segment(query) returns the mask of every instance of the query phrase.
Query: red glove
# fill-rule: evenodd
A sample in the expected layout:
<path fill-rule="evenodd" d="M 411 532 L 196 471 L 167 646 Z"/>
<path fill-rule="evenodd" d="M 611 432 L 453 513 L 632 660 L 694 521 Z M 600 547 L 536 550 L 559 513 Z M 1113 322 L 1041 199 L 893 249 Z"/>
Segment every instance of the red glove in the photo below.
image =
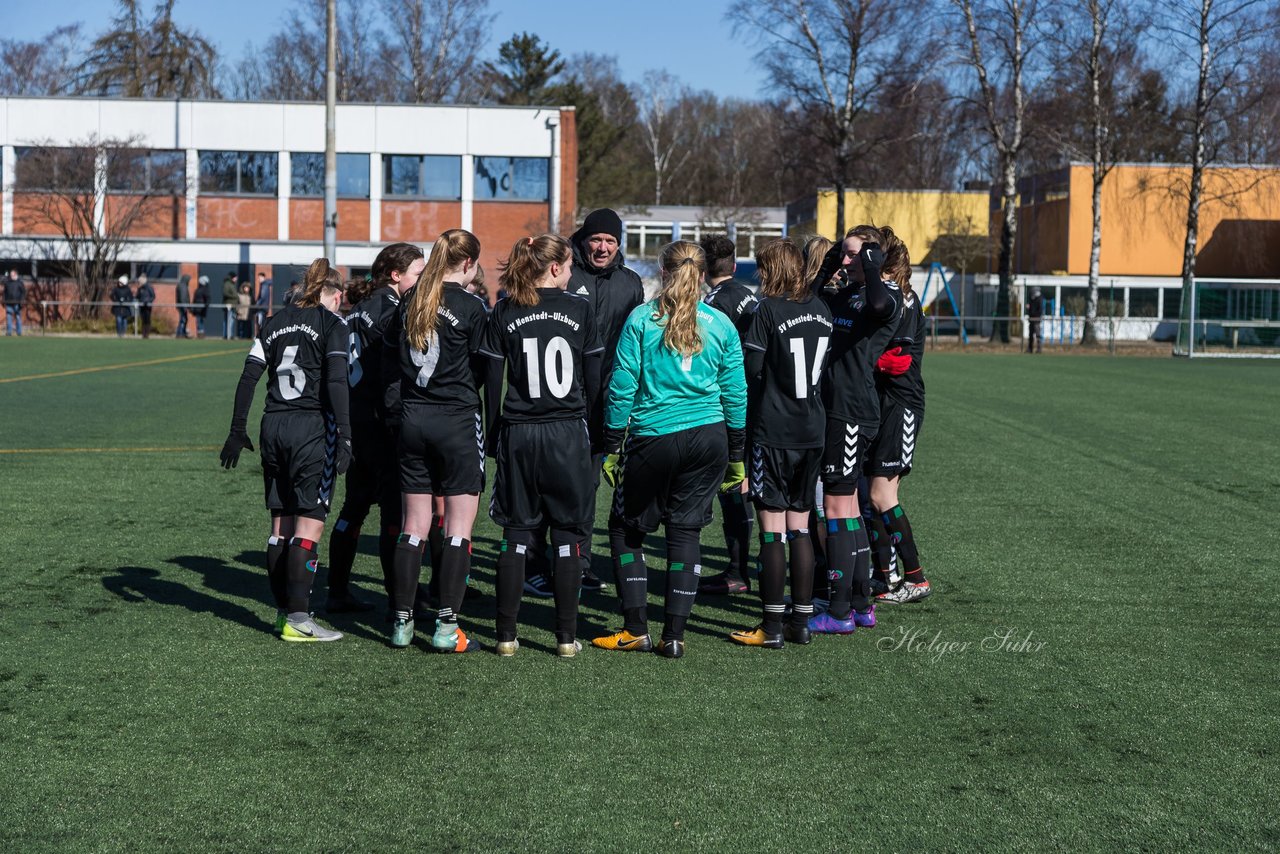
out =
<path fill-rule="evenodd" d="M 909 370 L 912 364 L 912 358 L 910 354 L 904 354 L 901 347 L 895 347 L 884 352 L 877 361 L 877 370 L 889 376 L 901 376 Z"/>

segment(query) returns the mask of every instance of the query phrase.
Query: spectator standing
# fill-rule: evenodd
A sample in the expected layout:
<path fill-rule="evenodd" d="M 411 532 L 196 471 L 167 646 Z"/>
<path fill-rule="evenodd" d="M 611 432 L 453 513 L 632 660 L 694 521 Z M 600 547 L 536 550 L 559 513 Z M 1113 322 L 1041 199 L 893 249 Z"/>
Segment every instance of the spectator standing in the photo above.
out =
<path fill-rule="evenodd" d="M 148 278 L 145 274 L 141 274 L 138 279 L 138 283 L 135 298 L 139 305 L 139 312 L 142 330 L 142 337 L 146 340 L 150 335 L 152 322 L 152 307 L 155 301 L 155 290 L 149 283 Z"/>
<path fill-rule="evenodd" d="M 224 308 L 224 338 L 230 340 L 233 336 L 233 312 L 239 301 L 239 291 L 236 274 L 228 273 L 222 285 L 222 301 Z"/>
<path fill-rule="evenodd" d="M 262 328 L 270 311 L 273 285 L 273 281 L 263 273 L 259 273 L 258 290 L 255 303 L 253 335 Z"/>
<path fill-rule="evenodd" d="M 15 327 L 17 336 L 22 336 L 22 312 L 26 294 L 26 287 L 16 268 L 10 270 L 4 285 L 4 298 L 6 321 L 6 336 L 12 335 Z"/>
<path fill-rule="evenodd" d="M 1043 341 L 1041 330 L 1042 319 L 1044 311 L 1044 299 L 1039 288 L 1035 287 L 1031 291 L 1026 307 L 1028 319 L 1027 353 L 1041 353 Z"/>
<path fill-rule="evenodd" d="M 241 286 L 238 296 L 236 311 L 237 337 L 241 339 L 249 339 L 250 313 L 252 302 L 252 287 L 248 282 Z"/>
<path fill-rule="evenodd" d="M 127 275 L 122 275 L 117 279 L 117 284 L 111 292 L 110 299 L 113 304 L 112 313 L 115 319 L 117 337 L 123 338 L 127 328 L 127 322 L 131 312 L 131 304 L 133 300 L 133 293 L 128 284 L 129 280 Z"/>
<path fill-rule="evenodd" d="M 177 304 L 178 318 L 178 325 L 175 337 L 180 338 L 190 338 L 187 331 L 188 325 L 188 312 L 187 305 L 191 302 L 190 281 L 192 277 L 188 274 L 183 274 L 180 278 L 175 290 L 175 300 Z"/>
<path fill-rule="evenodd" d="M 210 302 L 209 287 L 209 280 L 207 276 L 200 276 L 197 281 L 197 286 L 193 298 L 195 306 L 192 311 L 197 323 L 197 338 L 205 338 L 205 320 Z"/>

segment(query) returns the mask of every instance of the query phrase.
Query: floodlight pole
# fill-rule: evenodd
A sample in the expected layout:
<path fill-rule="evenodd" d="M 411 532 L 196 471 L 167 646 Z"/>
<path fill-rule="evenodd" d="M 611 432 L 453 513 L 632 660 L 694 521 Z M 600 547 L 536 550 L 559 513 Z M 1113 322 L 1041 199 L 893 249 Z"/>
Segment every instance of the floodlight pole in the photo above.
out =
<path fill-rule="evenodd" d="M 337 208 L 336 165 L 336 87 L 337 37 L 336 0 L 327 0 L 327 32 L 325 108 L 324 213 L 324 254 L 331 264 L 336 265 Z"/>

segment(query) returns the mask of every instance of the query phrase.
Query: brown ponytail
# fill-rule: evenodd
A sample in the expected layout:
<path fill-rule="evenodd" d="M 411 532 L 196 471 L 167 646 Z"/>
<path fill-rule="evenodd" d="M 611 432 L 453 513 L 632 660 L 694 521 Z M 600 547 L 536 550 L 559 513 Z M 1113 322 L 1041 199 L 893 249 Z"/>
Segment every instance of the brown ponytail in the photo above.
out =
<path fill-rule="evenodd" d="M 311 307 L 319 305 L 322 297 L 327 292 L 333 291 L 342 292 L 343 288 L 342 280 L 337 271 L 332 269 L 327 258 L 322 257 L 313 261 L 305 273 L 300 296 L 292 303 L 299 307 Z"/>
<path fill-rule="evenodd" d="M 664 346 L 683 357 L 689 357 L 701 351 L 703 345 L 697 317 L 702 279 L 706 268 L 705 254 L 699 245 L 688 241 L 676 241 L 664 247 L 660 257 L 660 267 L 667 276 L 657 299 L 656 321 L 666 318 L 663 334 Z"/>
<path fill-rule="evenodd" d="M 513 303 L 523 306 L 533 306 L 539 303 L 538 284 L 553 263 L 570 264 L 572 256 L 571 246 L 565 238 L 554 234 L 543 234 L 536 237 L 528 237 L 517 240 L 507 259 L 500 263 L 500 287 L 504 288 Z"/>
<path fill-rule="evenodd" d="M 882 236 L 881 246 L 884 256 L 884 261 L 881 274 L 884 279 L 894 281 L 906 296 L 911 294 L 910 278 L 911 274 L 911 262 L 908 248 L 889 226 L 884 226 L 879 229 Z"/>
<path fill-rule="evenodd" d="M 392 285 L 391 273 L 395 272 L 404 274 L 415 261 L 424 257 L 424 252 L 417 246 L 403 241 L 386 245 L 377 255 L 372 265 L 370 273 L 374 289 Z"/>
<path fill-rule="evenodd" d="M 440 304 L 443 298 L 445 275 L 468 259 L 476 263 L 480 254 L 480 243 L 474 234 L 462 229 L 451 229 L 441 234 L 434 244 L 426 265 L 414 289 L 406 307 L 405 332 L 411 346 L 418 351 L 425 351 L 434 337 Z"/>

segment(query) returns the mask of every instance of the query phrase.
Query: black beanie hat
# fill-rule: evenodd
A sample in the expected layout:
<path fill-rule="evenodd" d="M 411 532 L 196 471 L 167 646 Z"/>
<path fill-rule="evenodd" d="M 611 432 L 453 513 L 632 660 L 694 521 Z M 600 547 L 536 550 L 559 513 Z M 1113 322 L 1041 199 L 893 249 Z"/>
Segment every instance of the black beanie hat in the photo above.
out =
<path fill-rule="evenodd" d="M 610 209 L 605 208 L 593 211 L 585 218 L 581 233 L 586 236 L 597 234 L 607 234 L 612 236 L 621 243 L 622 237 L 622 223 L 616 212 Z"/>

